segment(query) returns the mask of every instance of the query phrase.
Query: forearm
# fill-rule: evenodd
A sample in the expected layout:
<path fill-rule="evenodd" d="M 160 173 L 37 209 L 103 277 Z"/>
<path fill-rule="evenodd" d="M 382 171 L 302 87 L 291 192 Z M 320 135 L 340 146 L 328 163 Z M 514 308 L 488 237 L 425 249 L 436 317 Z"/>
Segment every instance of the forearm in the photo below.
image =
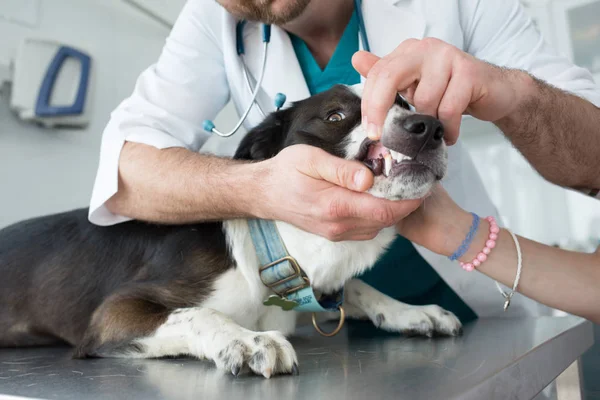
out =
<path fill-rule="evenodd" d="M 516 107 L 514 112 L 495 122 L 513 144 L 543 177 L 556 184 L 579 190 L 586 190 L 600 188 L 600 175 L 598 171 L 598 157 L 600 153 L 600 109 L 583 99 L 553 87 L 532 77 L 522 71 L 511 71 L 512 80 L 516 81 L 520 93 L 515 100 Z"/>
<path fill-rule="evenodd" d="M 122 149 L 119 165 L 119 190 L 105 205 L 113 213 L 136 219 L 160 223 L 187 223 L 252 216 L 256 212 L 255 208 L 257 191 L 252 188 L 262 173 L 260 165 L 195 153 L 183 148 L 158 149 L 142 144 L 127 142 Z"/>
<path fill-rule="evenodd" d="M 541 303 L 591 320 L 597 323 L 600 322 L 600 255 L 573 252 L 547 246 L 518 236 L 522 254 L 522 274 L 517 291 Z M 477 268 L 478 271 L 511 288 L 515 280 L 517 269 L 517 254 L 514 242 L 507 230 L 501 229 L 496 245 L 486 261 Z M 488 221 L 483 221 L 470 249 L 460 261 L 471 262 L 485 245 L 489 231 Z M 463 225 L 462 229 L 466 235 L 470 225 Z M 489 295 L 498 295 L 499 306 L 503 300 L 496 292 Z"/>

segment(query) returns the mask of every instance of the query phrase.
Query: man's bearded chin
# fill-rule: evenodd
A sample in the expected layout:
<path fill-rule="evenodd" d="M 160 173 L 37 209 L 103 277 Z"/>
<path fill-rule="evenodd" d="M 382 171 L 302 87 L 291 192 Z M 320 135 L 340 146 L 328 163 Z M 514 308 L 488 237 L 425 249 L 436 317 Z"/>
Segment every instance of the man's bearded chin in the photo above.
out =
<path fill-rule="evenodd" d="M 299 17 L 304 11 L 311 0 L 217 0 L 224 8 L 238 19 L 258 22 L 275 25 L 283 25 Z"/>

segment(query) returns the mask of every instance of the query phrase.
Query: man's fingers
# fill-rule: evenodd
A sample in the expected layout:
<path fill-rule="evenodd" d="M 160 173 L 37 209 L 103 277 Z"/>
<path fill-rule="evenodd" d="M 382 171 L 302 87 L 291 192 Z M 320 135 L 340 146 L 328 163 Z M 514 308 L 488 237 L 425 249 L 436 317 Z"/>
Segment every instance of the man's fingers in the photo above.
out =
<path fill-rule="evenodd" d="M 376 125 L 368 121 L 367 111 L 369 106 L 369 100 L 371 97 L 370 93 L 373 91 L 374 83 L 373 77 L 365 80 L 365 83 L 363 87 L 361 106 L 362 122 L 364 129 L 366 129 L 368 137 L 372 140 L 379 140 L 380 134 Z M 376 65 L 387 61 L 377 57 L 365 52 L 358 52 L 356 58 L 363 61 L 357 61 L 357 69 L 362 76 L 370 77 L 372 68 Z"/>
<path fill-rule="evenodd" d="M 417 89 L 417 83 L 414 83 L 406 89 L 398 92 L 400 93 L 400 94 L 409 104 L 414 105 L 414 96 Z"/>
<path fill-rule="evenodd" d="M 383 228 L 382 227 L 366 228 L 359 228 L 358 225 L 351 228 L 342 229 L 336 228 L 330 230 L 326 236 L 329 240 L 336 241 L 357 240 L 355 241 L 364 240 L 370 240 L 374 238 Z M 354 220 L 356 224 L 365 223 L 362 221 Z M 347 223 L 348 225 L 352 225 L 354 223 Z M 344 227 L 344 223 L 340 226 Z"/>
<path fill-rule="evenodd" d="M 366 166 L 358 162 L 346 160 L 332 155 L 322 150 L 315 150 L 312 154 L 308 162 L 297 167 L 300 172 L 317 179 L 324 180 L 336 185 L 350 190 L 362 192 L 367 190 L 373 185 L 373 174 Z"/>
<path fill-rule="evenodd" d="M 371 69 L 379 59 L 381 58 L 373 54 L 365 51 L 359 51 L 353 55 L 352 60 L 352 64 L 358 73 L 364 77 L 366 77 Z"/>
<path fill-rule="evenodd" d="M 374 239 L 378 234 L 380 232 L 376 231 L 366 233 L 358 234 L 353 234 L 348 237 L 349 238 L 344 240 L 359 241 L 366 241 Z"/>
<path fill-rule="evenodd" d="M 422 62 L 421 57 L 415 56 L 408 58 L 398 56 L 388 60 L 383 59 L 376 64 L 370 71 L 367 81 L 371 81 L 372 88 L 363 96 L 362 101 L 367 103 L 366 110 L 366 116 L 369 123 L 369 128 L 373 124 L 379 133 L 385 121 L 385 119 L 390 108 L 394 103 L 397 93 L 410 87 L 416 81 L 420 79 L 420 69 Z M 401 75 L 397 71 L 402 71 Z"/>
<path fill-rule="evenodd" d="M 381 58 L 369 52 L 363 51 L 359 51 L 353 55 L 352 60 L 352 64 L 355 69 L 358 73 L 364 77 L 367 77 L 371 69 Z M 361 104 L 362 123 L 365 129 L 368 131 L 368 120 L 366 117 L 366 104 L 367 102 L 363 100 Z M 368 92 L 370 88 L 369 82 L 366 82 L 363 88 L 362 98 L 365 99 Z"/>
<path fill-rule="evenodd" d="M 423 199 L 417 199 L 413 200 L 409 200 L 390 202 L 390 206 L 394 214 L 394 223 L 396 223 L 400 220 L 406 217 L 416 210 L 422 205 Z"/>
<path fill-rule="evenodd" d="M 458 139 L 460 126 L 463 114 L 469 106 L 472 96 L 471 83 L 460 75 L 454 75 L 450 80 L 438 109 L 438 117 L 444 126 L 445 130 L 444 139 L 450 145 L 454 144 Z"/>
<path fill-rule="evenodd" d="M 417 112 L 438 118 L 438 108 L 450 80 L 452 71 L 451 66 L 444 58 L 445 54 L 441 52 L 431 56 L 432 58 L 426 61 L 422 67 L 420 79 L 413 97 L 413 104 Z"/>
<path fill-rule="evenodd" d="M 422 200 L 391 201 L 374 197 L 369 194 L 356 193 L 351 196 L 346 196 L 342 199 L 338 199 L 336 205 L 332 208 L 338 212 L 333 217 L 341 218 L 354 218 L 365 221 L 370 221 L 371 223 L 365 226 L 369 228 L 378 226 L 383 227 L 388 227 L 393 225 L 414 211 L 421 204 Z"/>

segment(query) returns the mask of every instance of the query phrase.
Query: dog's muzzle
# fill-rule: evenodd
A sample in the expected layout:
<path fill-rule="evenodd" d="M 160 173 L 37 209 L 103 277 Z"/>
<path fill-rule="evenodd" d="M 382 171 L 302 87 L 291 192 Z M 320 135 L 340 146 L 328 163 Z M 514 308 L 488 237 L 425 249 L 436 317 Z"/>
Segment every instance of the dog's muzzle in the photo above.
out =
<path fill-rule="evenodd" d="M 397 117 L 390 128 L 385 129 L 380 140 L 376 141 L 366 138 L 361 145 L 357 160 L 362 162 L 377 176 L 393 177 L 410 171 L 414 172 L 420 169 L 429 169 L 435 174 L 437 179 L 441 179 L 443 173 L 434 161 L 435 157 L 430 156 L 432 152 L 439 151 L 443 143 L 444 131 L 443 124 L 437 119 L 426 115 L 415 114 L 404 117 Z"/>

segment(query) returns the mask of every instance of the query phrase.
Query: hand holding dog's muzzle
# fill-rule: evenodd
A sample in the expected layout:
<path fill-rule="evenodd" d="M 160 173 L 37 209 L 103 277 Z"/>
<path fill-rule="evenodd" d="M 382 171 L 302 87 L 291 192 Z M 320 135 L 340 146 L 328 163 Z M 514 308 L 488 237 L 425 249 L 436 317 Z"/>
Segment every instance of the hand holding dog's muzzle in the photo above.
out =
<path fill-rule="evenodd" d="M 304 145 L 295 145 L 284 149 L 275 157 L 264 162 L 268 171 L 264 174 L 267 178 L 262 186 L 266 186 L 264 199 L 260 203 L 259 214 L 261 218 L 285 221 L 307 231 L 324 237 L 332 241 L 355 240 L 368 240 L 373 238 L 383 229 L 394 225 L 419 207 L 421 200 L 393 201 L 377 198 L 364 192 L 368 190 L 373 182 L 373 175 L 367 167 L 359 162 L 341 159 L 315 147 Z"/>
<path fill-rule="evenodd" d="M 527 96 L 528 84 L 533 79 L 522 71 L 502 69 L 478 59 L 454 46 L 434 38 L 426 38 L 421 40 L 411 39 L 402 42 L 394 51 L 382 58 L 363 51 L 356 53 L 352 61 L 357 71 L 366 78 L 362 101 L 362 109 L 363 123 L 369 132 L 369 137 L 375 140 L 380 138 L 386 114 L 399 92 L 418 112 L 438 118 L 442 121 L 446 131 L 445 141 L 449 144 L 455 143 L 458 139 L 462 116 L 468 114 L 485 121 L 496 122 L 512 114 Z"/>

